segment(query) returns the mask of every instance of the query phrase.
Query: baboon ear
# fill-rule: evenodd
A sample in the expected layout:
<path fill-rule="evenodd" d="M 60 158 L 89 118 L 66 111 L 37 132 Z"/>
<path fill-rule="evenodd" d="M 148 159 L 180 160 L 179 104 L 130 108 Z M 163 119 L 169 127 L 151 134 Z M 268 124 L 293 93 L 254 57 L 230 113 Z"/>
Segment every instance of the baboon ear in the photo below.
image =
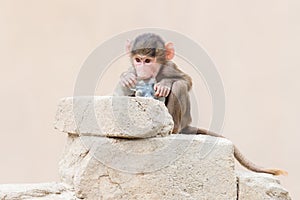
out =
<path fill-rule="evenodd" d="M 131 41 L 128 39 L 127 38 L 126 45 L 126 53 L 129 54 L 131 50 Z"/>
<path fill-rule="evenodd" d="M 166 60 L 172 60 L 174 58 L 175 54 L 174 44 L 172 42 L 168 42 L 165 44 L 166 54 Z"/>

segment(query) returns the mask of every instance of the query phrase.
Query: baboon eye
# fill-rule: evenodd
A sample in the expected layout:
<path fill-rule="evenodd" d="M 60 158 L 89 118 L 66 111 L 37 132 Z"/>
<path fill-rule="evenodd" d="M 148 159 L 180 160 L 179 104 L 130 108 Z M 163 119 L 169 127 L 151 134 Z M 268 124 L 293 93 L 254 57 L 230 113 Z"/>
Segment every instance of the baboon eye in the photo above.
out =
<path fill-rule="evenodd" d="M 135 58 L 135 61 L 139 63 L 142 61 L 138 58 Z"/>
<path fill-rule="evenodd" d="M 149 59 L 145 59 L 145 63 L 150 63 L 152 61 Z"/>

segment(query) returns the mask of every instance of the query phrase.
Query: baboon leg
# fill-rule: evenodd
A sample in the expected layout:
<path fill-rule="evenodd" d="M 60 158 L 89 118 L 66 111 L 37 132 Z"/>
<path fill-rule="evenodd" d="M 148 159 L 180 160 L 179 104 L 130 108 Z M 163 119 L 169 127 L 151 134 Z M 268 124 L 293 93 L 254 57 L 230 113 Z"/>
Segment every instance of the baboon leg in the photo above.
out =
<path fill-rule="evenodd" d="M 166 104 L 169 112 L 173 118 L 174 124 L 174 128 L 172 132 L 173 133 L 178 133 L 182 130 L 181 129 L 187 126 L 191 123 L 190 105 L 190 101 L 189 97 L 188 90 L 187 82 L 183 80 L 178 80 L 173 83 L 170 94 L 168 96 Z"/>

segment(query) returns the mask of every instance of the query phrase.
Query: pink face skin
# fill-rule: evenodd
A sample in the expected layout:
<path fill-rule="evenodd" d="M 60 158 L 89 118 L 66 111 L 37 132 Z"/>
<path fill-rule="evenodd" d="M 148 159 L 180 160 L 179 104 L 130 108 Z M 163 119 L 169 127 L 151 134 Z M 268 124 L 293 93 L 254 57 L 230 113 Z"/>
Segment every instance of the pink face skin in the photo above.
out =
<path fill-rule="evenodd" d="M 137 76 L 138 78 L 143 80 L 152 78 L 156 76 L 160 68 L 160 64 L 157 63 L 155 58 L 147 56 L 140 55 L 136 55 L 132 58 L 134 66 L 136 70 Z"/>

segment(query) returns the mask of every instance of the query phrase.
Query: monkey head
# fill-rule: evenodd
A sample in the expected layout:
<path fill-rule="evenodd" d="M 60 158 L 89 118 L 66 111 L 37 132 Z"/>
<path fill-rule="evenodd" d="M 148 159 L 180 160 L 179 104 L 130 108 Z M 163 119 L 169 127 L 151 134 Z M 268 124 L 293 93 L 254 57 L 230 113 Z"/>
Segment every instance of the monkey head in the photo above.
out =
<path fill-rule="evenodd" d="M 129 54 L 131 62 L 134 67 L 136 71 L 137 77 L 140 79 L 146 79 L 155 78 L 159 71 L 162 65 L 163 65 L 169 60 L 173 59 L 175 53 L 173 43 L 170 42 L 166 43 L 164 41 L 161 37 L 155 34 L 151 33 L 146 33 L 138 36 L 131 42 L 127 41 L 126 49 Z"/>

